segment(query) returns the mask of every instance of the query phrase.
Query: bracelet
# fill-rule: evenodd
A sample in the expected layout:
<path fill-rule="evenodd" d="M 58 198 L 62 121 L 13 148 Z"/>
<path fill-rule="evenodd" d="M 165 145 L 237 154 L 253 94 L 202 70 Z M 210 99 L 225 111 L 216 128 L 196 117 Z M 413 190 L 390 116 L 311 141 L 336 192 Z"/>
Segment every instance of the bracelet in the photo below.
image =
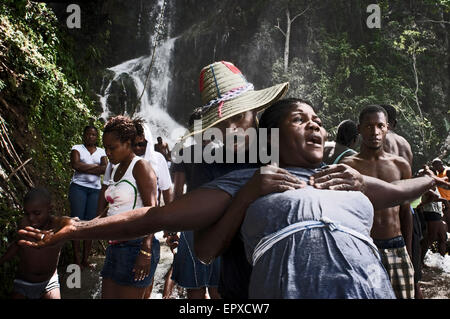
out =
<path fill-rule="evenodd" d="M 141 253 L 149 257 L 151 257 L 152 254 L 142 249 L 141 248 L 140 253 Z"/>

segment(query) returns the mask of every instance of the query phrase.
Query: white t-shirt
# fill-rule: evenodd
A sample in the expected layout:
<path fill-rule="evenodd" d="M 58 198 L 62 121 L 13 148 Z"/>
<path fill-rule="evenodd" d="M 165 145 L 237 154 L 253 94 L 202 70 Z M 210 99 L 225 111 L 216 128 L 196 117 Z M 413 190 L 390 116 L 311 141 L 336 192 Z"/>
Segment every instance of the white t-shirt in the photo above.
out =
<path fill-rule="evenodd" d="M 155 161 L 153 161 L 155 165 L 151 165 L 154 171 L 157 178 L 157 183 L 158 191 L 163 191 L 168 189 L 172 186 L 172 182 L 166 160 L 162 154 L 154 152 L 155 157 Z M 111 177 L 111 171 L 114 169 L 115 165 L 113 165 L 109 162 L 104 175 L 103 182 L 104 185 L 109 185 Z M 145 160 L 149 161 L 146 157 Z"/>
<path fill-rule="evenodd" d="M 158 189 L 162 191 L 168 190 L 172 186 L 172 182 L 168 166 L 166 160 L 162 154 L 158 152 L 154 152 L 153 154 L 155 157 L 157 165 L 153 165 L 153 168 L 157 177 L 157 181 Z M 149 161 L 146 157 L 145 160 Z"/>
<path fill-rule="evenodd" d="M 78 145 L 74 145 L 71 150 L 76 150 L 80 155 L 80 162 L 87 164 L 95 164 L 99 165 L 101 162 L 101 158 L 106 156 L 104 149 L 97 147 L 95 152 L 92 155 L 89 151 L 83 144 Z M 100 189 L 101 187 L 101 179 L 98 175 L 82 173 L 75 171 L 73 176 L 71 182 L 82 186 L 91 188 Z"/>

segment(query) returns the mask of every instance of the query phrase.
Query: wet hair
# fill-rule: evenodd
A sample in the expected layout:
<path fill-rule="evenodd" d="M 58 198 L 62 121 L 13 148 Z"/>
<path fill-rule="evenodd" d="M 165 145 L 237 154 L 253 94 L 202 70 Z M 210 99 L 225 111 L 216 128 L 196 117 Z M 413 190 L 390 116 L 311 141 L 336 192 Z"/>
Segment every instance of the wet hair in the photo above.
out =
<path fill-rule="evenodd" d="M 279 128 L 280 122 L 286 115 L 296 104 L 301 103 L 306 104 L 310 106 L 314 109 L 314 108 L 310 102 L 299 98 L 289 98 L 283 99 L 277 101 L 264 111 L 259 121 L 259 128 L 266 128 L 270 131 L 271 128 Z"/>
<path fill-rule="evenodd" d="M 383 113 L 385 116 L 387 122 L 388 120 L 388 115 L 385 109 L 379 105 L 375 104 L 371 105 L 369 105 L 363 109 L 360 113 L 359 118 L 359 122 L 361 125 L 362 121 L 366 115 L 376 113 Z"/>
<path fill-rule="evenodd" d="M 135 121 L 139 120 L 132 120 L 128 117 L 123 116 L 119 115 L 110 119 L 106 124 L 104 129 L 103 136 L 107 133 L 115 133 L 119 140 L 123 143 L 130 141 L 133 143 L 137 135 L 137 131 Z"/>
<path fill-rule="evenodd" d="M 51 195 L 49 191 L 44 187 L 35 187 L 28 191 L 23 200 L 24 205 L 31 202 L 36 201 L 36 200 L 43 201 L 48 204 L 52 203 L 51 202 Z"/>
<path fill-rule="evenodd" d="M 357 126 L 355 122 L 351 120 L 344 120 L 339 124 L 337 132 L 336 141 L 338 143 L 346 146 L 350 146 L 353 141 L 358 135 L 358 131 Z"/>
<path fill-rule="evenodd" d="M 382 104 L 381 107 L 385 109 L 386 113 L 387 113 L 388 123 L 394 126 L 395 126 L 396 122 L 397 122 L 396 117 L 396 113 L 397 113 L 395 108 L 391 105 L 387 104 Z"/>

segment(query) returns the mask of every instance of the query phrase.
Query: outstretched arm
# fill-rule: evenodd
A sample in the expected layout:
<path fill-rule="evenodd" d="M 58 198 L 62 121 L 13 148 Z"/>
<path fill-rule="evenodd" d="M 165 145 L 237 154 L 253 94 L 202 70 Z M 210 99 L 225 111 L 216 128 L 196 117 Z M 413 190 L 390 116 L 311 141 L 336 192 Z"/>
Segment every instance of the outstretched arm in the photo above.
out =
<path fill-rule="evenodd" d="M 61 218 L 60 225 L 55 231 L 43 231 L 29 227 L 19 231 L 22 237 L 38 240 L 38 243 L 22 239 L 19 244 L 38 248 L 56 244 L 62 241 L 71 240 L 94 239 L 128 239 L 135 238 L 163 230 L 173 231 L 196 230 L 206 227 L 216 222 L 231 201 L 231 197 L 224 191 L 208 189 L 198 189 L 163 207 L 145 207 L 104 218 L 97 218 L 90 221 L 81 221 L 69 218 Z"/>
<path fill-rule="evenodd" d="M 397 181 L 389 183 L 373 177 L 362 175 L 357 171 L 349 166 L 344 164 L 330 165 L 329 168 L 322 170 L 318 173 L 314 174 L 310 182 L 314 187 L 322 189 L 349 190 L 362 191 L 371 201 L 375 210 L 379 210 L 403 204 L 419 197 L 429 189 L 437 185 L 450 186 L 447 180 L 440 178 L 429 172 L 424 176 L 411 179 Z M 347 180 L 350 182 L 342 182 Z"/>

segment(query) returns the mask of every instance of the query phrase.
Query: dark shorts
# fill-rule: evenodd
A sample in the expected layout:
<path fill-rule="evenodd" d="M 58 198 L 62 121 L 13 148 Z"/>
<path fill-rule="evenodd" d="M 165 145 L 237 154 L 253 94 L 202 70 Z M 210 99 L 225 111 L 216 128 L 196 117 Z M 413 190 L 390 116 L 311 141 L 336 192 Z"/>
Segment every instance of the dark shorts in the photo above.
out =
<path fill-rule="evenodd" d="M 207 265 L 202 263 L 195 255 L 193 247 L 193 234 L 192 230 L 187 232 L 182 232 L 180 238 L 177 250 L 173 263 L 173 270 L 171 279 L 175 281 L 179 286 L 188 289 L 196 289 L 204 287 L 217 287 L 219 282 L 220 270 L 220 257 L 215 259 L 212 263 Z"/>
<path fill-rule="evenodd" d="M 429 222 L 430 221 L 441 221 L 442 219 L 441 215 L 439 213 L 433 212 L 424 212 L 423 214 L 425 221 Z"/>
<path fill-rule="evenodd" d="M 100 189 L 91 188 L 79 185 L 75 183 L 71 183 L 69 189 L 69 197 L 71 212 L 71 217 L 77 217 L 81 220 L 91 220 L 97 216 L 97 208 L 98 200 Z"/>
<path fill-rule="evenodd" d="M 134 278 L 135 274 L 133 270 L 136 260 L 140 251 L 143 239 L 132 240 L 113 245 L 109 245 L 106 251 L 106 256 L 103 268 L 101 274 L 102 278 L 108 278 L 114 281 L 116 284 L 124 286 L 130 286 L 138 288 L 145 288 L 151 285 L 160 257 L 160 243 L 154 236 L 152 243 L 152 247 L 151 266 L 149 275 L 141 281 L 135 281 Z"/>

